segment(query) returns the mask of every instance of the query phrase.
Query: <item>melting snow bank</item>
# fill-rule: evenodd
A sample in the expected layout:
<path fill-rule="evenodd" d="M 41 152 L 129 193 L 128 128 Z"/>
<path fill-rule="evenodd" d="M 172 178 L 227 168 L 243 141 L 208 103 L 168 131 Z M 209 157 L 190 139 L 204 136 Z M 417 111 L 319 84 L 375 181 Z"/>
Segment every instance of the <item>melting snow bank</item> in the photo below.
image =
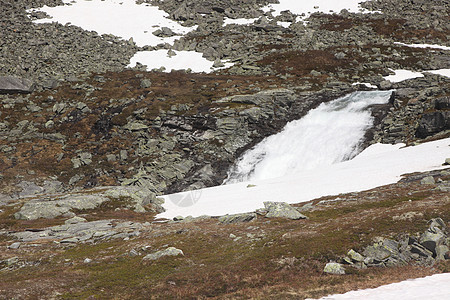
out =
<path fill-rule="evenodd" d="M 450 69 L 438 69 L 440 70 L 436 70 L 424 71 L 426 72 L 439 75 L 446 77 L 449 77 L 450 79 Z"/>
<path fill-rule="evenodd" d="M 448 299 L 450 292 L 450 273 L 445 273 L 443 274 L 438 274 L 421 278 L 404 281 L 378 287 L 379 288 L 361 290 L 348 292 L 344 294 L 337 294 L 321 298 L 321 300 L 359 299 L 372 300 L 398 300 L 396 299 L 420 300 L 424 299 L 431 300 L 437 300 Z"/>
<path fill-rule="evenodd" d="M 391 91 L 373 91 L 371 92 L 356 92 L 327 103 L 323 103 L 317 108 L 312 110 L 303 118 L 288 123 L 282 131 L 265 139 L 241 157 L 231 171 L 226 183 L 234 183 L 247 180 L 256 180 L 280 177 L 286 175 L 298 173 L 305 170 L 310 170 L 322 166 L 330 165 L 341 161 L 353 158 L 359 151 L 358 147 L 364 136 L 366 130 L 372 126 L 373 120 L 371 113 L 367 108 L 371 105 L 388 103 L 392 93 Z"/>
<path fill-rule="evenodd" d="M 395 83 L 410 79 L 422 77 L 424 77 L 423 73 L 406 70 L 401 69 L 397 70 L 395 70 L 389 69 L 395 73 L 394 75 L 390 75 L 382 78 L 384 78 L 384 79 L 392 82 Z"/>
<path fill-rule="evenodd" d="M 394 83 L 397 83 L 405 80 L 417 78 L 424 77 L 424 73 L 430 73 L 440 75 L 446 77 L 450 77 L 450 69 L 427 70 L 426 71 L 418 72 L 400 69 L 399 70 L 395 70 L 389 69 L 396 74 L 383 77 L 386 80 L 390 81 Z"/>
<path fill-rule="evenodd" d="M 450 138 L 402 148 L 403 144 L 391 145 L 373 145 L 351 160 L 320 168 L 274 179 L 259 180 L 202 189 L 197 191 L 180 193 L 164 196 L 165 202 L 163 206 L 167 211 L 157 216 L 164 218 L 172 218 L 179 215 L 186 216 L 191 215 L 195 217 L 203 215 L 219 216 L 220 215 L 250 212 L 262 207 L 264 201 L 281 201 L 291 203 L 303 202 L 324 196 L 366 190 L 380 186 L 397 182 L 404 173 L 421 172 L 443 168 L 442 164 L 450 155 Z"/>

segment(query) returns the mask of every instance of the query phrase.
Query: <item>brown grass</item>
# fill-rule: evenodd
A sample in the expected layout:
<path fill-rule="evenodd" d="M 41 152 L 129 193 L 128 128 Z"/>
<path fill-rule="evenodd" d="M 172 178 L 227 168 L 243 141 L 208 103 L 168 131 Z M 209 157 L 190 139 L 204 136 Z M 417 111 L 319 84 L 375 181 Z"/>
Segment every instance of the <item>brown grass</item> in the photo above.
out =
<path fill-rule="evenodd" d="M 219 299 L 303 299 L 307 297 L 318 297 L 360 288 L 371 288 L 384 284 L 450 270 L 450 262 L 441 263 L 431 268 L 422 268 L 412 265 L 395 268 L 370 268 L 366 270 L 347 268 L 347 274 L 343 276 L 326 275 L 322 271 L 325 264 L 331 260 L 338 260 L 351 248 L 360 251 L 376 237 L 398 238 L 406 234 L 415 234 L 426 229 L 428 219 L 435 217 L 450 220 L 450 203 L 448 195 L 416 182 L 404 182 L 357 193 L 339 195 L 340 201 L 334 201 L 338 196 L 324 197 L 313 201 L 315 208 L 305 213 L 311 219 L 297 221 L 259 218 L 251 223 L 220 225 L 215 219 L 190 223 L 154 224 L 142 231 L 141 236 L 127 241 L 118 240 L 77 246 L 66 250 L 44 243 L 32 253 L 24 252 L 8 253 L 34 262 L 45 253 L 53 253 L 52 258 L 44 261 L 38 267 L 28 267 L 0 274 L 0 289 L 10 296 L 15 291 L 35 292 L 44 297 L 48 284 L 54 280 L 55 288 L 63 293 L 63 299 L 84 299 L 89 297 L 127 299 L 215 298 Z M 162 249 L 167 246 L 173 246 L 183 250 L 186 256 L 167 258 L 156 261 L 142 262 L 142 256 L 132 257 L 127 255 L 132 248 L 144 255 Z M 413 219 L 397 218 L 408 212 L 417 212 Z M 62 280 L 58 274 L 66 273 L 71 280 Z M 230 238 L 231 233 L 241 238 L 237 242 Z M 22 288 L 28 280 L 32 282 L 29 289 Z M 85 258 L 93 259 L 93 263 L 83 264 Z M 39 277 L 44 282 L 41 286 L 36 280 Z M 106 214 L 111 207 L 104 207 Z M 91 218 L 97 218 L 92 212 Z"/>

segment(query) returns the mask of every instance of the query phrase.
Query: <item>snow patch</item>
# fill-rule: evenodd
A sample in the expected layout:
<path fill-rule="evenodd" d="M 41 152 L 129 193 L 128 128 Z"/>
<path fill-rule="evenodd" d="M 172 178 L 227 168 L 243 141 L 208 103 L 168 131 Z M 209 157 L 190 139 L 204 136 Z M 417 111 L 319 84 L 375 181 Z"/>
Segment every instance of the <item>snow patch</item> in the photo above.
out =
<path fill-rule="evenodd" d="M 45 6 L 39 9 L 33 9 L 29 11 L 42 11 L 53 17 L 49 19 L 40 19 L 33 22 L 38 23 L 46 23 L 57 22 L 63 24 L 69 23 L 87 30 L 95 31 L 99 34 L 112 34 L 127 40 L 131 38 L 139 46 L 155 46 L 160 43 L 171 43 L 180 36 L 160 38 L 152 34 L 160 27 L 168 27 L 177 34 L 182 35 L 196 29 L 196 26 L 190 27 L 185 27 L 174 21 L 168 19 L 168 14 L 157 7 L 146 4 L 136 4 L 135 0 L 99 0 L 81 1 L 63 0 L 65 5 L 61 6 L 51 7 Z"/>
<path fill-rule="evenodd" d="M 354 85 L 360 85 L 358 84 L 364 85 L 369 88 L 377 89 L 378 88 L 377 86 L 370 83 L 358 82 L 351 84 Z"/>
<path fill-rule="evenodd" d="M 440 70 L 436 70 L 424 71 L 426 72 L 439 75 L 446 77 L 449 77 L 450 79 L 450 69 L 438 69 Z"/>
<path fill-rule="evenodd" d="M 351 12 L 363 12 L 367 13 L 370 12 L 360 7 L 359 3 L 365 1 L 357 0 L 340 0 L 342 1 L 328 0 L 302 1 L 296 0 L 279 0 L 279 4 L 270 4 L 262 9 L 266 12 L 273 10 L 272 14 L 275 16 L 280 15 L 282 11 L 289 10 L 294 14 L 303 15 L 307 17 L 311 14 L 317 12 L 329 13 L 332 12 L 339 12 L 343 9 L 346 9 Z"/>
<path fill-rule="evenodd" d="M 342 294 L 330 295 L 319 299 L 322 300 L 360 299 L 369 300 L 395 300 L 399 299 L 418 300 L 426 299 L 429 300 L 437 300 L 450 299 L 450 273 L 444 273 L 425 277 L 423 278 L 412 279 L 396 283 L 381 286 L 377 288 L 352 291 Z"/>
<path fill-rule="evenodd" d="M 422 77 L 424 77 L 423 73 L 400 69 L 399 70 L 395 70 L 389 69 L 396 74 L 392 75 L 391 75 L 383 77 L 384 79 L 392 82 L 395 83 L 410 79 Z"/>
<path fill-rule="evenodd" d="M 243 18 L 233 19 L 229 18 L 225 18 L 224 21 L 224 26 L 232 24 L 239 25 L 248 25 L 253 24 L 256 20 L 257 22 L 258 18 L 248 19 Z"/>
<path fill-rule="evenodd" d="M 134 67 L 138 62 L 147 66 L 147 70 L 157 69 L 164 67 L 167 72 L 174 70 L 190 69 L 194 72 L 210 72 L 221 68 L 213 68 L 213 62 L 202 57 L 202 53 L 191 51 L 177 51 L 171 50 L 176 54 L 173 56 L 168 56 L 168 50 L 157 50 L 155 51 L 142 51 L 138 52 L 131 58 L 129 67 Z M 232 66 L 232 63 L 224 62 L 224 68 Z"/>
<path fill-rule="evenodd" d="M 450 50 L 450 47 L 440 45 L 430 44 L 409 44 L 398 42 L 393 43 L 396 44 L 409 47 L 418 48 L 428 48 L 435 49 L 446 50 Z"/>

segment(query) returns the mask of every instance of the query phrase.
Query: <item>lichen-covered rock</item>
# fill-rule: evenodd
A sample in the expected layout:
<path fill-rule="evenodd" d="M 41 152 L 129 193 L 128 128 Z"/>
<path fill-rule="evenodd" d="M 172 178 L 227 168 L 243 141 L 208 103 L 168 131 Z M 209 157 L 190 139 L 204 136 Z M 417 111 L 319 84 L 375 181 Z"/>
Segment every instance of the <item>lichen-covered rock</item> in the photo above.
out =
<path fill-rule="evenodd" d="M 347 254 L 353 261 L 358 262 L 363 262 L 364 260 L 364 256 L 363 256 L 357 252 L 352 249 L 350 250 L 349 250 Z"/>
<path fill-rule="evenodd" d="M 269 218 L 283 218 L 295 220 L 302 219 L 307 219 L 307 217 L 299 212 L 299 211 L 285 202 L 271 202 L 267 201 L 269 202 L 264 202 L 264 206 L 267 211 L 266 217 Z"/>
<path fill-rule="evenodd" d="M 328 262 L 324 268 L 324 272 L 330 274 L 338 275 L 342 275 L 345 274 L 345 270 L 343 266 L 341 264 L 334 262 L 330 262 L 329 264 Z"/>

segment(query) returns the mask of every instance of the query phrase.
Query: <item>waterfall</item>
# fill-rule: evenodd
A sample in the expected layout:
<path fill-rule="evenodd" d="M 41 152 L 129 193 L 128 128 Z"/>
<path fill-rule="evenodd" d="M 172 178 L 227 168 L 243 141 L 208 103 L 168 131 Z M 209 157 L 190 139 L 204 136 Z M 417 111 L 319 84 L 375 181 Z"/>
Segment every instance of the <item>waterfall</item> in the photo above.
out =
<path fill-rule="evenodd" d="M 360 151 L 359 147 L 364 137 L 365 132 L 373 125 L 373 118 L 368 107 L 375 104 L 383 104 L 388 103 L 392 91 L 375 91 L 365 92 L 361 91 L 352 93 L 327 103 L 323 103 L 302 118 L 288 123 L 281 132 L 266 138 L 254 147 L 243 154 L 229 171 L 225 184 L 251 180 L 274 178 L 296 173 L 303 170 L 308 170 L 329 165 L 353 158 Z"/>

